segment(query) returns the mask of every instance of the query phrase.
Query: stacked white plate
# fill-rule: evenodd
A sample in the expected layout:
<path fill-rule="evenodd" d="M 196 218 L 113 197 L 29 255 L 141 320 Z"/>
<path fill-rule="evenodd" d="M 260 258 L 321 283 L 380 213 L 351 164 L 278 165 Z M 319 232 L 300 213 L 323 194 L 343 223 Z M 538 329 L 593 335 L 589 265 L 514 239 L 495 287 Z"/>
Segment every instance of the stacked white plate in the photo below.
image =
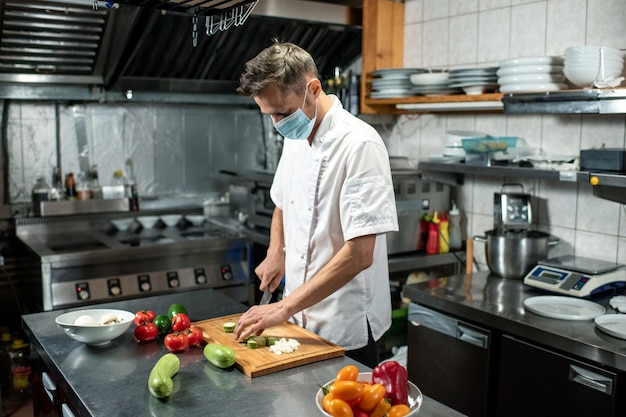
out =
<path fill-rule="evenodd" d="M 417 95 L 421 95 L 430 96 L 455 94 L 461 92 L 461 88 L 451 88 L 450 86 L 449 73 L 445 70 L 429 70 L 427 72 L 411 75 L 410 79 L 413 85 L 412 92 Z"/>
<path fill-rule="evenodd" d="M 500 68 L 497 72 L 498 80 L 500 91 L 504 93 L 521 92 L 554 91 L 568 88 L 563 70 L 564 58 L 559 56 L 539 56 L 537 57 L 525 57 L 508 59 L 500 63 Z"/>
<path fill-rule="evenodd" d="M 468 95 L 476 95 L 496 91 L 498 87 L 496 71 L 498 70 L 498 67 L 489 67 L 485 68 L 468 68 L 449 70 L 450 86 L 452 88 L 460 88 Z"/>
<path fill-rule="evenodd" d="M 428 70 L 416 68 L 396 68 L 392 69 L 384 69 L 376 70 L 372 72 L 373 77 L 370 98 L 390 98 L 412 96 L 416 94 L 412 91 L 414 86 L 410 78 L 412 75 L 426 72 Z"/>
<path fill-rule="evenodd" d="M 593 85 L 599 87 L 615 87 L 619 85 L 623 79 L 621 76 L 624 65 L 624 54 L 620 50 L 608 47 L 598 46 L 573 46 L 566 48 L 565 53 L 564 74 L 571 83 L 578 87 L 588 87 Z"/>

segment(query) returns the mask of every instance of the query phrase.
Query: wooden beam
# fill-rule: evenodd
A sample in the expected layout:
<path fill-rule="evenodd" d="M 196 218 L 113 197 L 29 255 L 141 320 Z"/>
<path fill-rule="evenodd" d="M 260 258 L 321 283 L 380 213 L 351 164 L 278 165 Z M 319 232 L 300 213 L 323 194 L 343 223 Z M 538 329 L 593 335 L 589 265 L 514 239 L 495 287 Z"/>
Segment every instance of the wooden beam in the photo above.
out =
<path fill-rule="evenodd" d="M 403 68 L 404 12 L 404 2 L 389 0 L 363 0 L 362 72 L 361 77 L 360 110 L 362 114 L 374 114 L 378 112 L 366 104 L 366 99 L 369 93 L 371 84 L 371 72 L 378 69 L 395 68 Z"/>

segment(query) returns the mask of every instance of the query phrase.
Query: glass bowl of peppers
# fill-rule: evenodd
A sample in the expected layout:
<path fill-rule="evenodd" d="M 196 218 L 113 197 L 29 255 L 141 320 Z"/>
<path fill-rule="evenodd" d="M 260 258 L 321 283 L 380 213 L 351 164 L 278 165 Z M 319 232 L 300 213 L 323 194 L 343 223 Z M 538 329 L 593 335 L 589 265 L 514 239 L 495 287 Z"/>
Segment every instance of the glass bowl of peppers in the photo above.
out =
<path fill-rule="evenodd" d="M 386 361 L 374 368 L 372 372 L 359 372 L 355 366 L 350 365 L 339 370 L 335 378 L 320 387 L 316 395 L 316 404 L 322 415 L 329 417 L 348 415 L 346 407 L 350 408 L 353 416 L 382 417 L 386 415 L 401 416 L 416 416 L 423 402 L 423 395 L 417 386 L 408 380 L 407 371 L 402 365 L 395 361 Z"/>

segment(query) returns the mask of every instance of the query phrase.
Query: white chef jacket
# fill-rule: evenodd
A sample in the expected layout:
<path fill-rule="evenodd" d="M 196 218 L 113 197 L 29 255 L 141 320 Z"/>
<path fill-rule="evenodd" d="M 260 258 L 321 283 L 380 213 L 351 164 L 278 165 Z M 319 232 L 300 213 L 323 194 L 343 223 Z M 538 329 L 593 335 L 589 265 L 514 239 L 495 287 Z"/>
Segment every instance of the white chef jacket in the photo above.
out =
<path fill-rule="evenodd" d="M 344 286 L 320 302 L 293 316 L 291 321 L 349 350 L 366 346 L 368 341 L 367 323 L 369 322 L 374 339 L 378 340 L 391 325 L 391 305 L 385 232 L 399 230 L 393 186 L 387 150 L 379 134 L 370 126 L 343 109 L 337 97 L 330 96 L 334 104 L 321 122 L 311 146 L 307 140 L 286 139 L 270 192 L 273 203 L 283 211 L 285 247 L 285 296 L 310 279 L 336 254 L 346 241 L 363 235 L 376 234 L 373 263 Z"/>

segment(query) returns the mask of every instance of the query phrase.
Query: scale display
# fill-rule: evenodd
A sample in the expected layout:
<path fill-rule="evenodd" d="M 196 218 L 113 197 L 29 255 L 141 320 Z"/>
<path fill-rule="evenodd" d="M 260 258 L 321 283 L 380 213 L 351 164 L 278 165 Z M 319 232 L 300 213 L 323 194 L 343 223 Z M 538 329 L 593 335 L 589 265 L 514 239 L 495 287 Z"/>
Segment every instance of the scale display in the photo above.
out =
<path fill-rule="evenodd" d="M 525 284 L 553 292 L 579 297 L 585 297 L 618 286 L 626 285 L 626 267 L 622 264 L 618 264 L 609 262 L 566 255 L 561 257 L 540 261 L 527 275 L 524 279 Z"/>

